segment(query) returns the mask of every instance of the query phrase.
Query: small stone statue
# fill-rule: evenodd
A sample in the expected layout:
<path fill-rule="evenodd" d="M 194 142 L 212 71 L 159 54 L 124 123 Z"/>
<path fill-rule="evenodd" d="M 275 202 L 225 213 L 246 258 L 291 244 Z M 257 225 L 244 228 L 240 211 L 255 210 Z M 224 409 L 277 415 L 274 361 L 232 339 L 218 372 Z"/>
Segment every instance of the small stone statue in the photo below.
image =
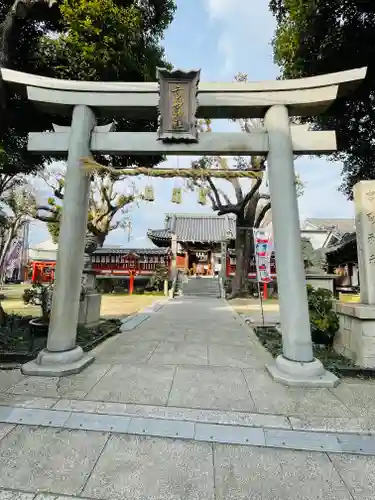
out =
<path fill-rule="evenodd" d="M 96 288 L 96 283 L 95 274 L 92 270 L 92 255 L 98 247 L 98 242 L 96 237 L 90 233 L 86 233 L 85 242 L 84 266 L 82 280 L 81 301 L 85 293 Z"/>
<path fill-rule="evenodd" d="M 97 238 L 93 235 L 91 233 L 87 233 L 85 239 L 85 247 L 84 251 L 85 253 L 84 265 L 84 269 L 91 269 L 91 261 L 92 255 L 98 247 L 98 245 Z"/>
<path fill-rule="evenodd" d="M 315 250 L 314 249 L 311 242 L 308 238 L 301 238 L 302 251 L 305 270 L 307 273 L 314 274 L 326 274 L 326 262 L 323 253 L 319 250 L 321 249 Z"/>
<path fill-rule="evenodd" d="M 85 238 L 85 253 L 89 254 L 90 255 L 97 249 L 98 245 L 97 239 L 96 236 L 95 236 L 90 233 L 88 233 Z"/>

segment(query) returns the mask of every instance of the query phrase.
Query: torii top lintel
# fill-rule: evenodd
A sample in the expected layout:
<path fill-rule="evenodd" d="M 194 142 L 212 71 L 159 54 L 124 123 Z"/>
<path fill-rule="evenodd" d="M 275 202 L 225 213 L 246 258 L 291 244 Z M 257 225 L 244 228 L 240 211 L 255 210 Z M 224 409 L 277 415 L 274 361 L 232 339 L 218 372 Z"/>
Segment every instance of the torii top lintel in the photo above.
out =
<path fill-rule="evenodd" d="M 280 104 L 288 106 L 290 116 L 314 116 L 326 110 L 336 98 L 348 94 L 358 86 L 366 76 L 367 68 L 363 68 L 293 80 L 282 80 L 241 83 L 200 83 L 198 91 L 198 108 L 196 116 L 200 118 L 263 118 L 268 108 L 273 105 Z M 24 89 L 29 99 L 48 112 L 70 116 L 73 106 L 81 104 L 94 108 L 97 114 L 103 116 L 116 116 L 146 118 L 156 118 L 159 95 L 158 83 L 95 82 L 54 79 L 7 69 L 1 68 L 3 81 L 10 85 L 15 85 Z"/>

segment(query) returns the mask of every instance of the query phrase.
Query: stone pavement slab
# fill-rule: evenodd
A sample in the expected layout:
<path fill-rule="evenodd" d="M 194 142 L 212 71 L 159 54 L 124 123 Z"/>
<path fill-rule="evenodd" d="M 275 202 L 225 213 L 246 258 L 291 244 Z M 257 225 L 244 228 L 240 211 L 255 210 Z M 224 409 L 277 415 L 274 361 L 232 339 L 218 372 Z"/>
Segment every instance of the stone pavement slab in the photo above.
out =
<path fill-rule="evenodd" d="M 332 394 L 350 408 L 354 414 L 365 417 L 375 417 L 375 385 L 374 381 L 364 381 L 358 382 L 348 381 L 331 390 Z"/>
<path fill-rule="evenodd" d="M 230 499 L 289 500 L 322 500 L 328 499 L 367 500 L 374 497 L 375 457 L 270 449 L 259 447 L 221 444 L 175 439 L 169 439 L 76 430 L 72 431 L 22 426 L 14 429 L 0 440 L 0 500 L 64 500 L 71 497 L 103 500 L 110 499 L 143 500 L 147 499 L 168 500 L 226 500 Z"/>
<path fill-rule="evenodd" d="M 228 345 L 210 344 L 208 347 L 208 356 L 209 364 L 213 366 L 248 368 L 256 368 L 263 369 L 266 363 L 271 361 L 270 356 L 260 349 L 255 346 L 250 349 L 245 349 L 244 346 L 236 345 Z"/>
<path fill-rule="evenodd" d="M 8 434 L 14 427 L 14 425 L 1 423 L 0 426 L 0 440 Z"/>
<path fill-rule="evenodd" d="M 149 498 L 154 498 L 160 500 L 214 500 L 212 445 L 186 442 L 176 440 L 172 441 L 131 436 L 112 436 L 98 462 L 82 493 L 88 497 L 101 499 L 138 500 Z"/>
<path fill-rule="evenodd" d="M 204 343 L 176 342 L 165 341 L 160 343 L 151 356 L 148 363 L 154 364 L 165 365 L 169 364 L 176 365 L 208 365 L 208 360 L 207 345 Z"/>
<path fill-rule="evenodd" d="M 50 408 L 56 404 L 58 400 L 57 398 L 46 398 L 35 396 L 18 395 L 11 393 L 0 393 L 0 405 L 16 407 L 34 408 L 41 409 L 46 409 Z"/>
<path fill-rule="evenodd" d="M 253 411 L 255 407 L 241 370 L 235 368 L 219 367 L 178 367 L 175 376 L 168 403 L 170 405 L 191 408 L 230 410 Z"/>
<path fill-rule="evenodd" d="M 4 490 L 0 489 L 0 500 L 33 500 L 36 494 L 20 492 L 8 490 Z"/>
<path fill-rule="evenodd" d="M 331 454 L 329 458 L 350 491 L 354 500 L 373 500 L 375 496 L 375 457 L 348 455 L 341 455 Z"/>
<path fill-rule="evenodd" d="M 216 500 L 300 500 L 304 499 L 309 500 L 353 500 L 345 484 L 326 455 L 319 453 L 313 453 L 271 450 L 238 446 L 216 445 L 214 449 Z"/>
<path fill-rule="evenodd" d="M 87 395 L 87 399 L 92 400 L 135 403 L 157 405 L 166 405 L 170 391 L 175 371 L 175 367 L 171 366 L 153 366 L 144 364 L 134 365 L 115 365 L 93 388 Z"/>
<path fill-rule="evenodd" d="M 6 391 L 14 394 L 57 398 L 61 397 L 84 398 L 90 390 L 111 368 L 111 364 L 96 364 L 88 366 L 83 372 L 76 375 L 68 376 L 59 378 L 55 377 L 23 376 L 21 380 Z"/>
<path fill-rule="evenodd" d="M 129 340 L 126 344 L 117 342 L 107 347 L 100 357 L 100 362 L 110 362 L 111 364 L 122 363 L 146 363 L 150 358 L 159 344 L 159 341 L 151 340 L 145 340 L 145 341 L 138 339 L 130 341 Z"/>
<path fill-rule="evenodd" d="M 21 489 L 28 491 L 50 491 L 55 493 L 75 495 L 80 493 L 99 457 L 108 438 L 108 433 L 92 433 L 84 431 L 73 431 L 57 429 L 22 426 L 18 426 L 5 436 L 0 442 L 0 486 L 4 488 Z"/>
<path fill-rule="evenodd" d="M 0 392 L 5 392 L 12 387 L 18 382 L 22 380 L 25 377 L 21 374 L 20 370 L 2 370 L 1 372 L 0 383 Z"/>
<path fill-rule="evenodd" d="M 264 413 L 286 414 L 290 416 L 304 416 L 351 417 L 353 414 L 350 409 L 335 396 L 329 389 L 323 388 L 300 388 L 284 386 L 275 382 L 271 381 L 269 376 L 264 370 L 250 369 L 245 369 L 243 372 L 247 382 L 256 407 L 259 412 Z"/>

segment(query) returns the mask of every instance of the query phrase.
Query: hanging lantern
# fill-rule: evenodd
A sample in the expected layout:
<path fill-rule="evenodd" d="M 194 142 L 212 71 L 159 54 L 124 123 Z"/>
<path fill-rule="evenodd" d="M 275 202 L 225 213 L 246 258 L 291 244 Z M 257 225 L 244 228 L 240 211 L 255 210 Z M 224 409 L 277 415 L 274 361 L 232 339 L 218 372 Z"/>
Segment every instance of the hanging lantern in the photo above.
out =
<path fill-rule="evenodd" d="M 207 198 L 208 190 L 205 188 L 200 188 L 198 192 L 198 203 L 201 205 L 206 205 L 207 203 Z"/>
<path fill-rule="evenodd" d="M 172 191 L 172 197 L 171 202 L 177 204 L 181 204 L 182 202 L 182 188 L 178 188 L 174 187 Z"/>
<path fill-rule="evenodd" d="M 155 199 L 153 186 L 149 185 L 147 185 L 146 187 L 145 185 L 144 196 L 144 200 L 147 201 L 153 202 Z"/>

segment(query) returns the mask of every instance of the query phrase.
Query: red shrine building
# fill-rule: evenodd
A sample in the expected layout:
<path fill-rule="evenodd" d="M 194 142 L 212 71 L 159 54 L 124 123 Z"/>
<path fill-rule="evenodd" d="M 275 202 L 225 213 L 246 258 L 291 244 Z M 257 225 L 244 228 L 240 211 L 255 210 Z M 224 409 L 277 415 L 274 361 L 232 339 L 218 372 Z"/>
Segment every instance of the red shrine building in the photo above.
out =
<path fill-rule="evenodd" d="M 117 248 L 104 247 L 96 250 L 92 256 L 92 266 L 99 278 L 125 278 L 131 275 L 147 277 L 154 273 L 157 266 L 164 265 L 171 269 L 172 259 L 172 235 L 176 235 L 177 245 L 177 267 L 187 273 L 210 276 L 219 273 L 224 264 L 227 276 L 233 276 L 236 268 L 235 243 L 236 226 L 235 217 L 230 215 L 220 216 L 208 214 L 186 214 L 170 213 L 165 216 L 164 229 L 150 229 L 146 232 L 150 242 L 154 244 L 153 248 Z M 32 263 L 32 281 L 49 281 L 53 278 L 55 261 L 44 262 L 40 261 Z M 221 262 L 221 245 L 224 240 L 227 245 L 227 254 L 225 263 Z M 256 275 L 255 260 L 252 260 L 249 271 L 249 278 L 255 279 Z M 271 274 L 275 279 L 276 273 L 274 258 L 271 258 Z"/>
<path fill-rule="evenodd" d="M 235 246 L 236 224 L 235 216 L 231 215 L 220 216 L 213 214 L 186 214 L 170 213 L 165 216 L 165 225 L 163 229 L 149 229 L 147 233 L 148 238 L 159 248 L 171 248 L 172 235 L 176 235 L 177 245 L 177 267 L 190 274 L 213 275 L 221 270 L 222 265 L 225 265 L 227 277 L 233 276 L 236 268 L 236 257 Z M 226 262 L 221 263 L 221 244 L 225 241 L 227 245 L 227 251 Z M 253 258 L 249 271 L 249 278 L 256 278 L 256 271 L 255 258 Z M 274 257 L 271 258 L 271 276 L 276 279 L 276 271 Z"/>
<path fill-rule="evenodd" d="M 172 254 L 169 248 L 132 249 L 103 247 L 94 252 L 92 256 L 92 267 L 98 278 L 125 278 L 131 275 L 149 277 L 154 273 L 156 267 L 162 265 L 170 268 L 172 260 Z M 54 277 L 55 261 L 35 261 L 31 263 L 32 271 L 31 282 L 48 282 L 52 281 Z"/>

